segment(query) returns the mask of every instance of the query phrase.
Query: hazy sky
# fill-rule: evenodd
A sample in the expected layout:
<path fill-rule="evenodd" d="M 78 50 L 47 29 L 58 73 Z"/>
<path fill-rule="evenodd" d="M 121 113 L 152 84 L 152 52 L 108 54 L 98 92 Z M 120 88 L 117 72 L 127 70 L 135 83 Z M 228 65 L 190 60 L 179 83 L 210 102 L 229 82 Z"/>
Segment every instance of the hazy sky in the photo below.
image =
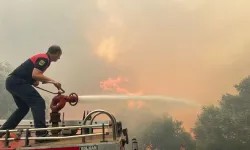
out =
<path fill-rule="evenodd" d="M 135 92 L 141 91 L 145 94 L 162 94 L 173 97 L 188 99 L 203 104 L 216 103 L 224 93 L 234 91 L 233 86 L 250 73 L 250 59 L 248 59 L 250 52 L 250 1 L 242 0 L 153 0 L 90 0 L 86 1 L 78 0 L 45 0 L 41 1 L 35 0 L 0 0 L 0 59 L 5 60 L 16 66 L 33 54 L 46 51 L 51 44 L 59 44 L 63 50 L 63 55 L 60 61 L 52 65 L 45 74 L 60 81 L 68 92 L 76 92 L 80 94 L 98 94 L 103 91 L 99 86 L 99 82 L 111 77 L 123 76 L 130 80 L 125 87 Z M 184 110 L 180 109 L 180 114 L 186 115 Z"/>

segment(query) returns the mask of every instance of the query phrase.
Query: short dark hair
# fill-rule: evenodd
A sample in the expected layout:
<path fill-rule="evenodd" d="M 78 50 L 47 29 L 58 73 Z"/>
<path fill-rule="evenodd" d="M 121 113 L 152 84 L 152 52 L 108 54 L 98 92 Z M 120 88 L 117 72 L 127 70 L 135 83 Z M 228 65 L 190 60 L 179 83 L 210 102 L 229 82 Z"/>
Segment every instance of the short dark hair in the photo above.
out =
<path fill-rule="evenodd" d="M 47 52 L 49 54 L 53 54 L 62 53 L 62 51 L 60 47 L 61 46 L 55 45 L 51 45 L 53 46 L 50 46 Z"/>

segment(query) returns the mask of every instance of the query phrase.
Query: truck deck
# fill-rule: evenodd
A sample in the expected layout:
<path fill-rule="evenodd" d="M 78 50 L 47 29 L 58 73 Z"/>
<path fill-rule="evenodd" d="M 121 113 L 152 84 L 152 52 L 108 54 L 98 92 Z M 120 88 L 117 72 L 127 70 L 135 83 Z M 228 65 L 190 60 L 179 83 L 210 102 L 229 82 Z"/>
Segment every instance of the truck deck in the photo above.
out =
<path fill-rule="evenodd" d="M 24 120 L 20 123 L 16 129 L 12 130 L 0 130 L 0 132 L 6 133 L 4 137 L 0 139 L 0 150 L 38 150 L 42 149 L 45 150 L 76 150 L 125 150 L 126 144 L 130 143 L 129 142 L 127 128 L 123 129 L 121 121 L 117 122 L 113 115 L 103 110 L 94 110 L 81 120 L 66 120 L 60 121 L 57 127 L 53 127 L 53 123 L 51 123 L 48 119 L 47 124 L 47 128 L 34 128 L 34 124 L 33 120 Z M 49 137 L 36 137 L 34 132 L 40 130 L 45 130 L 49 131 L 50 135 Z M 109 116 L 110 120 L 94 120 L 96 116 L 101 114 L 105 114 Z M 50 142 L 42 143 L 36 143 L 35 140 L 38 139 L 42 139 L 51 140 Z M 0 127 L 6 121 L 4 120 L 0 120 Z M 56 139 L 58 141 L 51 141 Z"/>

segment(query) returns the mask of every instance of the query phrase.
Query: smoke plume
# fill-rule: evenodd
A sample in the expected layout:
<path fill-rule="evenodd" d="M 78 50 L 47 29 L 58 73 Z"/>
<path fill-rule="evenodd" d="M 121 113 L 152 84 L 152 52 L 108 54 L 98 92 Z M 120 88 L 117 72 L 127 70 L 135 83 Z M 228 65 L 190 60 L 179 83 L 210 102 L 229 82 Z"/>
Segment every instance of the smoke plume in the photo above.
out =
<path fill-rule="evenodd" d="M 184 98 L 200 104 L 207 104 L 216 103 L 224 92 L 235 92 L 232 86 L 250 73 L 249 67 L 250 63 L 248 57 L 250 53 L 249 49 L 250 29 L 250 2 L 245 0 L 191 0 L 187 1 L 181 0 L 95 0 L 86 1 L 78 0 L 73 1 L 63 0 L 54 0 L 32 1 L 28 0 L 8 1 L 0 1 L 0 58 L 9 62 L 16 67 L 33 54 L 46 51 L 51 44 L 59 44 L 63 50 L 63 56 L 57 63 L 53 63 L 45 74 L 61 82 L 67 93 L 75 92 L 80 95 L 93 94 L 102 94 L 108 92 L 99 87 L 99 83 L 109 78 L 120 76 L 128 78 L 129 82 L 125 87 L 130 91 L 142 91 L 147 94 L 162 95 L 178 98 Z M 158 115 L 162 113 L 171 111 L 174 116 L 181 120 L 190 128 L 193 124 L 198 110 L 193 110 L 188 106 L 179 106 L 167 104 L 154 103 L 150 108 Z M 127 103 L 116 105 L 108 103 L 97 105 L 79 105 L 74 108 L 67 106 L 64 110 L 69 119 L 80 119 L 84 109 L 102 108 L 113 113 L 126 107 Z M 46 87 L 54 91 L 54 87 Z M 140 118 L 148 118 L 143 116 Z"/>

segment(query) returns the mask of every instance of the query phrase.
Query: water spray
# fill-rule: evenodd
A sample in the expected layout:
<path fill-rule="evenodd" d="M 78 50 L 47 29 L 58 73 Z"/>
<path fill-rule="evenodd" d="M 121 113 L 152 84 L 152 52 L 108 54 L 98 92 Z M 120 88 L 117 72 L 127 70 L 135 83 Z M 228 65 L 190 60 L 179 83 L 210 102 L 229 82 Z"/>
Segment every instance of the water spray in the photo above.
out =
<path fill-rule="evenodd" d="M 186 100 L 178 99 L 170 97 L 159 95 L 85 95 L 83 96 L 79 96 L 79 102 L 82 103 L 99 103 L 106 100 L 112 101 L 116 101 L 116 102 L 120 100 L 138 100 L 154 102 L 154 101 L 169 102 L 181 103 L 182 104 L 184 103 L 190 105 L 197 106 L 201 106 L 197 103 Z"/>

